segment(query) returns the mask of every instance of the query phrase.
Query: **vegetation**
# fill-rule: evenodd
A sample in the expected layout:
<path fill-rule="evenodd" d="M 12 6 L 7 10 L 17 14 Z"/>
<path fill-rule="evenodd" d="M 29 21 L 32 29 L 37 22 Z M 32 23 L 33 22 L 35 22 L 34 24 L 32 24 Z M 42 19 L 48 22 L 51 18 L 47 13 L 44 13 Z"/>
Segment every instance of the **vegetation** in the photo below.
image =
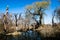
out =
<path fill-rule="evenodd" d="M 43 15 L 45 15 L 44 11 L 45 11 L 49 4 L 49 2 L 45 1 L 47 2 L 41 1 L 43 2 L 36 2 L 32 4 L 34 5 L 27 6 L 27 11 L 31 14 L 33 15 L 33 19 L 35 19 L 36 23 L 37 22 L 35 18 L 34 17 L 37 16 L 39 17 L 39 24 L 37 24 L 41 26 L 42 24 Z M 33 10 L 35 12 L 30 12 Z"/>
<path fill-rule="evenodd" d="M 47 10 L 48 6 L 49 8 L 50 2 L 51 1 L 43 1 L 39 2 L 34 2 L 33 4 L 29 5 L 26 6 L 25 9 L 26 7 L 25 12 L 25 17 L 24 15 L 23 18 L 21 14 L 16 14 L 10 15 L 8 11 L 8 6 L 6 9 L 6 14 L 2 14 L 2 16 L 0 16 L 0 34 L 4 33 L 5 34 L 6 32 L 6 35 L 15 35 L 13 36 L 18 35 L 20 34 L 21 36 L 22 32 L 26 32 L 25 33 L 29 31 L 27 30 L 33 30 L 35 33 L 35 31 L 39 33 L 40 36 L 45 37 L 56 37 L 56 35 L 60 37 L 59 34 L 60 36 L 59 32 L 60 34 L 60 8 L 57 7 L 53 12 L 52 14 L 52 18 L 51 22 L 52 20 L 52 25 L 50 24 L 43 24 L 44 16 L 44 15 L 48 15 L 44 13 L 46 12 L 43 11 Z M 56 18 L 58 22 L 56 23 L 55 24 L 55 20 Z M 39 20 L 37 20 L 38 17 Z"/>

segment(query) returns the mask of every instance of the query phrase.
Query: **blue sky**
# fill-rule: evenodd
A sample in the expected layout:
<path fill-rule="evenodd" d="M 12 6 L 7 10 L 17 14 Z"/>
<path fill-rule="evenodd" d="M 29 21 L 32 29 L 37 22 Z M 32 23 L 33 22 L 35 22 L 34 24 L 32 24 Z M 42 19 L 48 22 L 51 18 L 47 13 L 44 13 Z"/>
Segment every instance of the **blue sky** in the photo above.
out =
<path fill-rule="evenodd" d="M 42 1 L 40 0 L 0 0 L 0 13 L 4 13 L 6 10 L 5 11 L 7 4 L 9 7 L 9 12 L 12 13 L 19 13 L 24 12 L 24 7 L 27 5 L 29 5 L 33 3 L 33 2 Z M 49 24 L 47 23 L 51 24 L 51 20 L 53 11 L 58 5 L 59 7 L 59 3 L 58 0 L 51 0 L 51 5 L 50 3 L 49 8 L 44 12 L 48 15 L 44 17 L 45 24 Z"/>

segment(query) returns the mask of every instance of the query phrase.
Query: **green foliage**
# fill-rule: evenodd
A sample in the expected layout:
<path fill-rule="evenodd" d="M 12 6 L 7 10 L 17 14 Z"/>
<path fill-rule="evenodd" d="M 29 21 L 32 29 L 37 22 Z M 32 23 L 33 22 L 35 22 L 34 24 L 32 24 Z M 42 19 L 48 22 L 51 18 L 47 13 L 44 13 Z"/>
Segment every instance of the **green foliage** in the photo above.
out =
<path fill-rule="evenodd" d="M 28 5 L 27 4 L 26 9 L 30 10 L 34 7 L 32 5 Z"/>
<path fill-rule="evenodd" d="M 49 4 L 50 3 L 44 1 L 42 2 L 36 2 L 35 5 L 37 8 L 43 7 L 41 8 L 46 8 Z"/>
<path fill-rule="evenodd" d="M 42 20 L 45 13 L 44 12 L 45 9 L 49 6 L 49 2 L 47 1 L 43 1 L 39 2 L 36 2 L 31 5 L 30 5 L 25 8 L 29 10 L 26 10 L 30 13 L 29 16 L 30 14 L 34 15 L 38 15 L 39 17 L 39 23 L 42 24 Z M 33 9 L 34 13 L 31 12 Z"/>

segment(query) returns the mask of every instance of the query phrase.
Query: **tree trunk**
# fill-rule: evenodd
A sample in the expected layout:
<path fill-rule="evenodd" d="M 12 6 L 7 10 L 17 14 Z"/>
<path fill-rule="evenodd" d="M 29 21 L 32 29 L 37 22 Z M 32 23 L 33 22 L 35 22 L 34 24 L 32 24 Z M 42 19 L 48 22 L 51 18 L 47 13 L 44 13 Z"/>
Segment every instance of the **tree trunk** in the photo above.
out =
<path fill-rule="evenodd" d="M 40 16 L 39 24 L 41 27 L 42 23 L 41 17 Z"/>
<path fill-rule="evenodd" d="M 17 25 L 17 18 L 16 20 L 16 27 Z"/>
<path fill-rule="evenodd" d="M 54 16 L 52 19 L 52 26 L 54 26 Z"/>
<path fill-rule="evenodd" d="M 16 27 L 17 25 L 17 20 L 18 22 L 17 17 L 17 15 L 15 13 L 15 18 L 16 22 L 15 20 Z"/>
<path fill-rule="evenodd" d="M 39 23 L 41 27 L 42 24 L 42 16 L 43 16 L 41 12 L 40 16 L 39 20 L 40 18 Z"/>

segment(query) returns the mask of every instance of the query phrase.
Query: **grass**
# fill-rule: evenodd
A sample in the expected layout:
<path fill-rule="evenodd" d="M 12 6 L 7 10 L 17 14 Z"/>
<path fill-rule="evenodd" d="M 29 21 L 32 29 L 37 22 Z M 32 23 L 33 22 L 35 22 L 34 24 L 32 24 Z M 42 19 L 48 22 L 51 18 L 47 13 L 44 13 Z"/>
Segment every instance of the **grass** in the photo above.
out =
<path fill-rule="evenodd" d="M 36 30 L 42 35 L 40 36 L 47 37 L 56 37 L 56 34 L 59 35 L 58 33 L 60 33 L 60 25 L 54 26 L 54 27 L 50 25 L 46 26 L 48 25 L 43 25 L 45 26 L 41 26 Z"/>

